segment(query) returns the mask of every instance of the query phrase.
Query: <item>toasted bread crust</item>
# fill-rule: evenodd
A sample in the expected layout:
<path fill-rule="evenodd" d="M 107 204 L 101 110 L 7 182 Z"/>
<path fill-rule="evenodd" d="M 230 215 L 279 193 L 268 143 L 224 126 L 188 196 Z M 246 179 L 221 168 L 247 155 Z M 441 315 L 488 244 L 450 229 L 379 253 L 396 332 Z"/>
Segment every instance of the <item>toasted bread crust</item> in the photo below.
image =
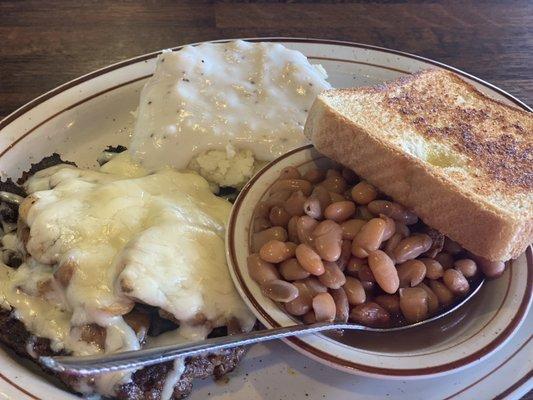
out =
<path fill-rule="evenodd" d="M 368 126 L 362 126 L 337 109 L 342 100 L 332 105 L 327 98 L 338 94 L 330 92 L 319 96 L 311 108 L 305 129 L 306 134 L 320 152 L 350 168 L 391 197 L 413 210 L 427 224 L 459 243 L 468 250 L 491 260 L 505 260 L 518 257 L 533 240 L 533 220 L 530 212 L 531 206 L 523 213 L 503 211 L 484 199 L 479 193 L 463 188 L 450 178 L 427 163 L 400 149 L 389 141 L 370 131 Z M 361 91 L 368 93 L 387 91 L 393 91 L 401 97 L 406 82 L 410 84 L 431 71 L 387 85 L 370 89 L 351 89 L 350 93 Z M 530 196 L 530 189 L 524 187 L 518 162 L 509 176 L 516 184 L 503 181 L 507 190 L 506 195 L 512 196 L 513 191 Z M 489 99 L 471 87 L 476 96 L 481 96 L 502 109 L 501 113 L 509 112 L 521 118 L 520 126 L 531 126 L 531 115 Z M 428 106 L 431 114 L 431 103 L 410 107 L 406 124 L 411 129 L 420 129 L 425 135 L 432 126 L 420 128 L 411 122 L 422 114 L 417 108 Z M 392 114 L 402 113 L 395 105 L 383 112 Z M 531 132 L 527 132 L 526 147 L 531 145 Z M 491 191 L 490 181 L 484 181 L 482 186 Z M 351 95 L 346 100 L 354 101 Z"/>
<path fill-rule="evenodd" d="M 399 94 L 385 97 L 382 101 L 382 107 L 401 114 L 403 120 L 421 134 L 430 138 L 439 138 L 446 141 L 451 141 L 458 151 L 477 161 L 477 166 L 482 168 L 492 180 L 496 180 L 504 183 L 500 187 L 511 190 L 533 190 L 533 144 L 530 139 L 533 129 L 533 120 L 527 112 L 507 106 L 485 96 L 472 85 L 464 81 L 455 74 L 448 71 L 424 71 L 403 84 Z M 450 83 L 457 86 L 472 97 L 473 106 L 449 106 L 452 102 L 445 86 Z M 436 90 L 440 95 L 434 96 L 431 90 L 425 90 L 437 86 L 441 87 Z M 442 115 L 446 115 L 446 126 L 440 126 Z M 417 79 L 422 79 L 426 82 L 419 89 Z"/>

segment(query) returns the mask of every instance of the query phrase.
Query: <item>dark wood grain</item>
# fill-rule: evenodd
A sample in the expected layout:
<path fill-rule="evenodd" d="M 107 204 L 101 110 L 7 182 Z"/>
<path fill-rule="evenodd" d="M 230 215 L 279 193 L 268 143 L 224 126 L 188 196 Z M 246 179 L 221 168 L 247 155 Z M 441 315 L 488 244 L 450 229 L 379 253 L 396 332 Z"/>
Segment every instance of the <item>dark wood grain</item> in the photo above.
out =
<path fill-rule="evenodd" d="M 414 53 L 453 65 L 501 87 L 533 106 L 533 1 L 456 1 L 424 2 L 387 1 L 350 3 L 292 2 L 286 4 L 277 2 L 153 1 L 89 1 L 85 0 L 55 1 L 0 1 L 0 117 L 5 116 L 33 98 L 73 78 L 121 60 L 163 48 L 210 39 L 268 36 L 287 36 L 337 39 L 371 44 Z"/>
<path fill-rule="evenodd" d="M 294 36 L 339 39 L 378 45 L 423 55 L 458 67 L 500 86 L 529 104 L 533 103 L 533 1 L 484 1 L 406 2 L 400 1 L 344 3 L 296 2 L 286 4 L 277 2 L 244 3 L 201 1 L 188 2 L 164 1 L 156 2 L 134 1 L 0 1 L 0 116 L 4 116 L 31 99 L 58 85 L 87 72 L 136 55 L 185 43 L 220 38 L 266 36 Z"/>

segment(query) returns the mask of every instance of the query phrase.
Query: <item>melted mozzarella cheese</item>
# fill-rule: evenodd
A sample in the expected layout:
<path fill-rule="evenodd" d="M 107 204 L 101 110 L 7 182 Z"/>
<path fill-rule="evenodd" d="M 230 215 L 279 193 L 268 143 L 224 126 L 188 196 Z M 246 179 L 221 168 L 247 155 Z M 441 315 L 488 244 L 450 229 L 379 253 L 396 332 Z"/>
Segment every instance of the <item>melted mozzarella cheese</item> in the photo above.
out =
<path fill-rule="evenodd" d="M 150 169 L 156 169 L 166 165 L 171 165 L 179 169 L 185 168 L 193 157 L 208 150 L 226 150 L 228 145 L 238 149 L 250 149 L 258 160 L 271 160 L 292 149 L 307 142 L 303 134 L 303 126 L 310 106 L 318 93 L 331 87 L 325 79 L 327 75 L 323 69 L 312 65 L 303 54 L 275 43 L 252 43 L 239 40 L 226 43 L 208 43 L 197 46 L 187 46 L 176 52 L 164 52 L 159 56 L 155 73 L 142 90 L 135 129 L 130 147 L 134 156 Z"/>
<path fill-rule="evenodd" d="M 71 335 L 70 312 L 61 307 L 53 306 L 45 300 L 38 298 L 24 292 L 21 284 L 27 285 L 33 280 L 34 272 L 43 272 L 29 267 L 28 264 L 23 264 L 15 270 L 0 263 L 0 306 L 5 309 L 13 308 L 15 312 L 14 316 L 24 322 L 27 329 L 33 334 L 50 339 L 50 346 L 55 352 L 67 348 L 79 355 L 87 355 L 101 352 L 98 348 Z"/>
<path fill-rule="evenodd" d="M 161 400 L 167 400 L 171 399 L 173 394 L 174 388 L 176 384 L 185 370 L 185 363 L 183 358 L 176 358 L 173 363 L 173 367 L 168 373 L 165 380 L 163 387 L 161 391 L 161 397 L 160 395 Z"/>
<path fill-rule="evenodd" d="M 26 182 L 25 187 L 29 195 L 20 206 L 20 218 L 29 228 L 29 236 L 25 246 L 28 257 L 17 270 L 0 265 L 0 299 L 3 306 L 11 306 L 33 334 L 51 339 L 54 350 L 64 349 L 77 355 L 134 350 L 140 347 L 136 334 L 122 318 L 138 301 L 158 307 L 180 321 L 180 327 L 173 335 L 184 339 L 204 339 L 213 327 L 227 324 L 230 319 L 237 319 L 245 330 L 251 329 L 255 320 L 233 287 L 225 261 L 224 241 L 225 227 L 231 207 L 229 202 L 212 194 L 207 181 L 195 173 L 164 169 L 151 174 L 132 161 L 127 153 L 121 153 L 97 171 L 85 170 L 68 165 L 60 165 L 38 172 Z M 77 327 L 95 323 L 106 330 L 104 350 L 82 340 Z M 115 385 L 128 379 L 130 372 L 99 377 L 95 384 L 100 393 L 111 394 Z M 66 285 L 56 278 L 63 268 L 71 269 Z"/>

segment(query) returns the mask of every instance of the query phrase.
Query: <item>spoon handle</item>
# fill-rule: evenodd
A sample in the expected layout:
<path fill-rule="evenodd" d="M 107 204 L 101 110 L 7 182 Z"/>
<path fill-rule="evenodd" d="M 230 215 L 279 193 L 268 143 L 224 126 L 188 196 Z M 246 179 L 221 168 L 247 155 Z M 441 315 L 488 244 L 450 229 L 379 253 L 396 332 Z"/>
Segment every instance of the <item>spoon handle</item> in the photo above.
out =
<path fill-rule="evenodd" d="M 240 346 L 248 345 L 265 341 L 335 329 L 355 329 L 354 324 L 347 324 L 323 322 L 306 325 L 300 324 L 290 326 L 249 332 L 207 339 L 199 342 L 189 343 L 183 343 L 105 355 L 73 357 L 74 356 L 41 357 L 40 362 L 45 366 L 55 371 L 76 374 L 88 374 L 118 371 L 118 370 L 139 368 L 183 357 L 194 355 L 205 352 L 213 352 Z"/>

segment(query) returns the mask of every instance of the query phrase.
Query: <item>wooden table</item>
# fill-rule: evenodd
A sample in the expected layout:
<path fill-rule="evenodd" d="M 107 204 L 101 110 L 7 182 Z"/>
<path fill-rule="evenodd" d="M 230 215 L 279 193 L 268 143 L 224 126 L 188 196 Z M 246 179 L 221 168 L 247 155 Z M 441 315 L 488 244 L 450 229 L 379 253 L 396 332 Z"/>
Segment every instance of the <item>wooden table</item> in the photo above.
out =
<path fill-rule="evenodd" d="M 533 106 L 533 0 L 467 2 L 461 1 L 423 2 L 383 1 L 370 4 L 364 2 L 328 4 L 317 2 L 294 2 L 283 4 L 278 2 L 242 3 L 207 1 L 169 1 L 153 2 L 131 1 L 90 1 L 82 0 L 60 1 L 0 1 L 0 117 L 5 116 L 33 98 L 73 78 L 109 64 L 148 52 L 187 43 L 213 39 L 267 36 L 313 37 L 346 40 L 382 46 L 417 54 L 453 65 L 501 87 Z"/>
<path fill-rule="evenodd" d="M 172 1 L 152 2 L 130 1 L 87 1 L 83 0 L 59 1 L 0 1 L 0 116 L 4 116 L 38 95 L 73 78 L 109 64 L 144 53 L 181 44 L 211 39 L 266 36 L 289 36 L 340 39 L 388 47 L 414 53 L 447 63 L 476 75 L 505 89 L 528 104 L 533 106 L 533 1 L 444 1 L 439 3 L 419 1 L 408 3 L 397 1 L 351 4 L 347 3 L 329 4 L 315 2 L 282 4 L 277 2 L 255 4 L 206 1 Z"/>

